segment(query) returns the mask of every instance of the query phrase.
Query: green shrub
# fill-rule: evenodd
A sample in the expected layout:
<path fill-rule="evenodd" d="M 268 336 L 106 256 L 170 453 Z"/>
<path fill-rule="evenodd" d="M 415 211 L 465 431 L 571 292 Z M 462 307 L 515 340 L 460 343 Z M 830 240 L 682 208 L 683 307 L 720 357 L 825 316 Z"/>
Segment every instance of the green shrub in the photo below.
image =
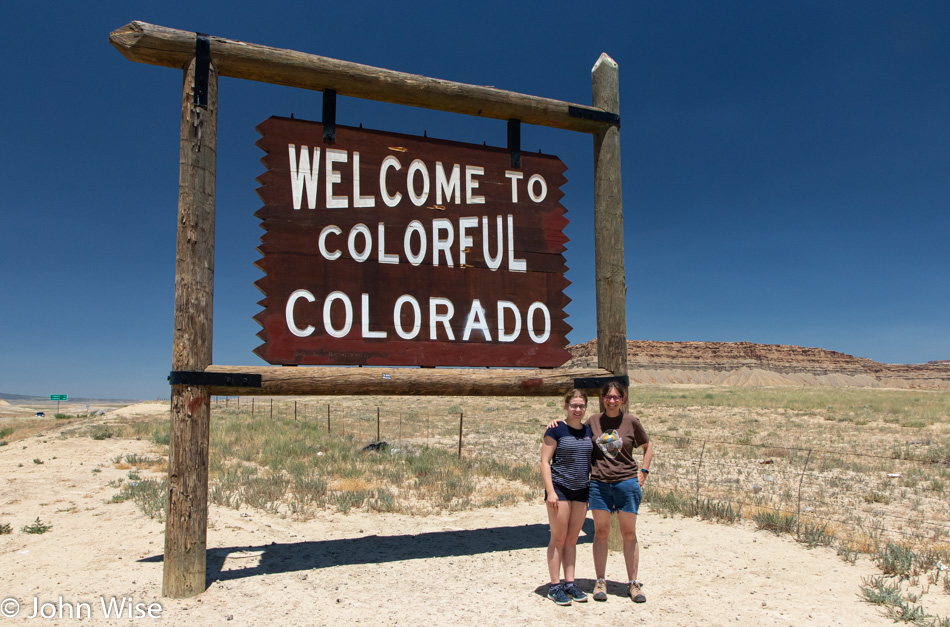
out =
<path fill-rule="evenodd" d="M 22 527 L 21 532 L 29 534 L 43 534 L 52 529 L 52 525 L 41 522 L 38 516 L 35 521 L 29 525 Z"/>
<path fill-rule="evenodd" d="M 89 436 L 94 440 L 101 441 L 110 438 L 115 434 L 113 432 L 107 425 L 101 424 L 90 426 L 89 431 Z"/>
<path fill-rule="evenodd" d="M 758 528 L 764 530 L 770 531 L 776 534 L 791 533 L 795 531 L 797 524 L 797 518 L 793 515 L 775 510 L 763 510 L 753 513 L 752 518 Z"/>

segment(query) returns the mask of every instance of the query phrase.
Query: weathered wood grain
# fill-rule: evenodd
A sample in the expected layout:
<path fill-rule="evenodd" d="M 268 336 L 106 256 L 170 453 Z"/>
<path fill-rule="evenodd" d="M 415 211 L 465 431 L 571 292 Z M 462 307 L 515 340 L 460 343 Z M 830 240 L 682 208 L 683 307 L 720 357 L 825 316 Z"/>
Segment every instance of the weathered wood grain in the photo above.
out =
<path fill-rule="evenodd" d="M 597 314 L 598 365 L 620 376 L 627 375 L 626 334 L 626 297 L 623 208 L 621 187 L 620 137 L 618 127 L 606 127 L 594 134 L 595 270 Z M 612 110 L 619 110 L 619 70 L 616 62 L 603 53 L 592 70 L 592 88 L 594 105 Z"/>
<path fill-rule="evenodd" d="M 204 372 L 261 374 L 262 384 L 261 388 L 207 387 L 211 395 L 301 396 L 310 395 L 361 395 L 365 394 L 423 396 L 559 396 L 575 386 L 575 378 L 612 377 L 610 372 L 600 368 L 516 369 L 349 367 L 307 367 L 231 366 L 211 365 Z"/>
<path fill-rule="evenodd" d="M 596 115 L 614 111 L 482 86 L 472 85 L 379 68 L 315 55 L 211 36 L 211 55 L 220 75 L 319 91 L 332 89 L 341 95 L 503 120 L 518 119 L 526 123 L 594 134 L 611 123 L 571 116 L 570 107 Z M 183 69 L 194 54 L 196 33 L 154 25 L 139 21 L 134 21 L 110 33 L 109 42 L 130 61 Z"/>
<path fill-rule="evenodd" d="M 180 152 L 180 171 L 172 370 L 186 371 L 201 370 L 212 363 L 212 315 L 214 259 L 217 104 L 217 76 L 212 64 L 208 84 L 207 107 L 195 106 L 193 95 L 195 64 L 191 63 L 185 73 L 183 86 Z M 163 596 L 175 598 L 191 597 L 205 591 L 207 516 L 207 498 L 210 420 L 210 394 L 205 386 L 173 385 L 171 391 L 171 414 L 168 469 L 169 497 L 166 525 L 163 576 Z"/>

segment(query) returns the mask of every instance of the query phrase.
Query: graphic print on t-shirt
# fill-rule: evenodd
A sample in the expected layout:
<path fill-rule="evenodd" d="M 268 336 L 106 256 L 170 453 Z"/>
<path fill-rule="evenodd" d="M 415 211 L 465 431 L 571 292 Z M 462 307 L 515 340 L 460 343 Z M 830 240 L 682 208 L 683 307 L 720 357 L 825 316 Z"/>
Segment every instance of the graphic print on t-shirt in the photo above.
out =
<path fill-rule="evenodd" d="M 598 446 L 606 456 L 612 459 L 617 457 L 622 447 L 623 443 L 622 438 L 616 430 L 612 429 L 602 433 L 600 437 L 596 440 Z"/>

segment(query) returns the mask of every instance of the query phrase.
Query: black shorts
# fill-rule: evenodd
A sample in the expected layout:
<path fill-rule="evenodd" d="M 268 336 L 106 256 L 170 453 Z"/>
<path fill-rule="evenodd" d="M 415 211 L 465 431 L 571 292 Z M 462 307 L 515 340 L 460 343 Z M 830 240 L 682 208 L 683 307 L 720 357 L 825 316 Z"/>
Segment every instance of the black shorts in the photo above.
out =
<path fill-rule="evenodd" d="M 589 498 L 589 487 L 585 487 L 581 489 L 569 489 L 553 481 L 554 491 L 560 501 L 575 501 L 587 503 Z M 545 501 L 547 501 L 547 492 L 545 488 Z"/>

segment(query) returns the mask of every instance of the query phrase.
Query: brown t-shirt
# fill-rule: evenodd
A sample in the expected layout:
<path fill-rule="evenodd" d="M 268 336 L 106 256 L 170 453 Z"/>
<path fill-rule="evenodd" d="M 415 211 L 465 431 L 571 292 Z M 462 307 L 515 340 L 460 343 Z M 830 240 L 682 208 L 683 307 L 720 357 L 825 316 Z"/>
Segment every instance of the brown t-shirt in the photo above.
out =
<path fill-rule="evenodd" d="M 602 413 L 592 415 L 589 420 L 593 435 L 592 439 L 596 441 L 605 431 L 616 430 L 622 441 L 622 445 L 618 454 L 615 458 L 609 458 L 596 443 L 593 448 L 591 460 L 591 479 L 604 482 L 618 482 L 636 477 L 638 470 L 638 464 L 633 456 L 633 450 L 646 444 L 649 439 L 638 418 L 621 412 L 619 416 L 611 418 Z"/>

